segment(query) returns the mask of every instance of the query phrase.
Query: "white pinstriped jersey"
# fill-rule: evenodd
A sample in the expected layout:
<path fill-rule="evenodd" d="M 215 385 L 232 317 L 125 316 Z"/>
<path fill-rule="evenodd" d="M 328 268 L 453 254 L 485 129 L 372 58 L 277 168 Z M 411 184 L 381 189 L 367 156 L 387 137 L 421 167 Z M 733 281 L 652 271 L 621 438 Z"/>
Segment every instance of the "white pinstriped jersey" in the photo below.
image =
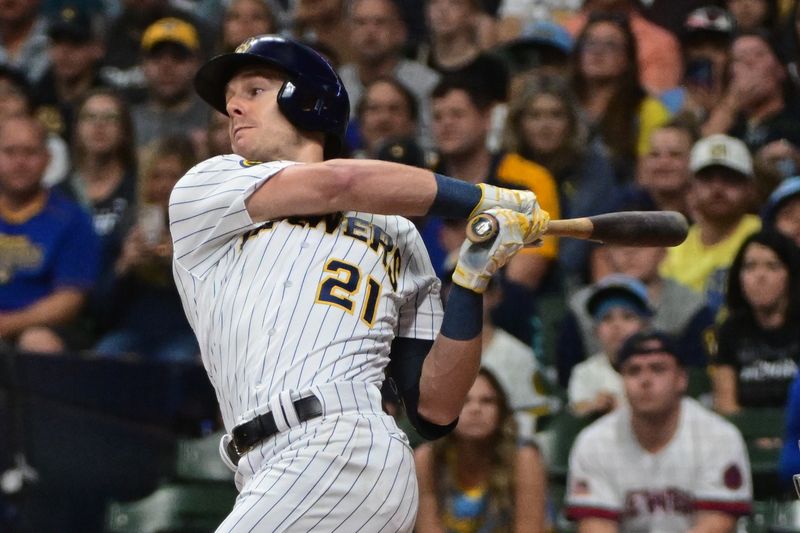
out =
<path fill-rule="evenodd" d="M 187 317 L 197 336 L 206 370 L 215 388 L 227 430 L 269 409 L 269 401 L 283 390 L 304 391 L 313 386 L 334 382 L 365 382 L 380 386 L 394 336 L 434 339 L 442 318 L 439 285 L 422 241 L 413 224 L 405 218 L 353 212 L 317 217 L 292 218 L 255 224 L 245 209 L 245 199 L 274 174 L 294 162 L 251 163 L 233 154 L 212 158 L 191 169 L 177 184 L 170 198 L 170 225 L 174 246 L 174 273 Z"/>
<path fill-rule="evenodd" d="M 567 501 L 567 515 L 573 519 L 596 517 L 620 521 L 620 532 L 681 532 L 692 528 L 695 512 L 706 510 L 726 512 L 737 516 L 749 513 L 752 495 L 749 461 L 742 436 L 732 424 L 718 415 L 704 408 L 695 399 L 684 397 L 682 401 L 678 430 L 666 447 L 657 453 L 650 453 L 642 448 L 632 432 L 629 407 L 622 407 L 596 421 L 580 433 L 570 453 Z"/>

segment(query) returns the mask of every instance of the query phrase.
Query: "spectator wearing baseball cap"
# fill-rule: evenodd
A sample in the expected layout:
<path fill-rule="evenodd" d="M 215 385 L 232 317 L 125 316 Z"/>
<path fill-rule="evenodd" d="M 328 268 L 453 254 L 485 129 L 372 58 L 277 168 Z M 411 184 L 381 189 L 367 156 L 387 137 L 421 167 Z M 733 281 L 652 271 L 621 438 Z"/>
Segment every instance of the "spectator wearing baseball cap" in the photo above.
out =
<path fill-rule="evenodd" d="M 97 26 L 85 7 L 77 4 L 63 7 L 47 21 L 48 47 L 50 66 L 44 76 L 33 88 L 34 100 L 37 104 L 36 115 L 47 126 L 48 130 L 62 136 L 67 142 L 71 142 L 75 111 L 76 107 L 92 89 L 104 86 L 99 70 L 104 51 Z"/>
<path fill-rule="evenodd" d="M 195 26 L 188 21 L 173 17 L 156 20 L 145 30 L 140 43 L 143 70 L 147 85 L 147 97 L 145 101 L 135 106 L 132 111 L 137 145 L 143 147 L 165 136 L 187 134 L 191 136 L 201 136 L 208 122 L 210 110 L 196 94 L 193 88 L 193 80 L 200 63 L 200 39 Z"/>
<path fill-rule="evenodd" d="M 649 325 L 653 312 L 645 285 L 636 278 L 619 274 L 611 274 L 596 283 L 586 304 L 587 311 L 593 319 L 595 333 L 601 347 L 599 351 L 574 367 L 568 383 L 568 400 L 570 408 L 576 415 L 585 416 L 602 414 L 614 409 L 623 401 L 624 391 L 621 379 L 615 368 L 619 350 L 625 339 Z"/>
<path fill-rule="evenodd" d="M 738 518 L 751 513 L 752 487 L 747 448 L 741 434 L 731 422 L 704 407 L 696 400 L 686 395 L 689 379 L 681 355 L 668 335 L 660 331 L 645 330 L 629 337 L 618 352 L 618 365 L 626 401 L 625 406 L 594 422 L 579 433 L 570 452 L 565 514 L 580 531 L 600 530 L 677 532 L 682 531 L 735 531 Z"/>
<path fill-rule="evenodd" d="M 766 229 L 772 228 L 792 239 L 800 248 L 800 176 L 794 176 L 786 179 L 772 192 L 761 212 L 762 223 Z"/>
<path fill-rule="evenodd" d="M 680 31 L 683 66 L 682 82 L 680 87 L 662 96 L 662 100 L 670 99 L 668 105 L 671 109 L 688 111 L 700 124 L 706 120 L 711 110 L 721 100 L 725 87 L 725 76 L 729 55 L 729 45 L 735 31 L 735 21 L 728 11 L 718 6 L 709 5 L 695 9 L 686 16 Z"/>
<path fill-rule="evenodd" d="M 739 139 L 722 134 L 716 134 L 701 139 L 694 144 L 690 153 L 689 167 L 692 173 L 690 197 L 697 217 L 695 222 L 690 227 L 687 238 L 681 245 L 669 249 L 660 269 L 662 276 L 673 279 L 703 294 L 712 311 L 718 311 L 724 300 L 726 275 L 736 253 L 746 237 L 760 228 L 760 219 L 755 215 L 749 213 L 755 193 L 752 158 L 746 145 Z"/>
<path fill-rule="evenodd" d="M 496 52 L 506 61 L 512 77 L 511 94 L 520 91 L 514 87 L 519 81 L 538 75 L 555 75 L 566 76 L 574 41 L 571 34 L 562 26 L 554 22 L 546 20 L 537 20 L 527 24 L 516 38 L 495 48 Z"/>

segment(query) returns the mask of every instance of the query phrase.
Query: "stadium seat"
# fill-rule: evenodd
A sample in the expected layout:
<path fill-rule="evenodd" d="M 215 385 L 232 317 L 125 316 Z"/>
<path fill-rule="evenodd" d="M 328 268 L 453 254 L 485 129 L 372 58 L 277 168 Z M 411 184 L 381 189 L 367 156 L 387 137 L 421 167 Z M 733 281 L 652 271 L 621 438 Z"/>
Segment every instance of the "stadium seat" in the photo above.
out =
<path fill-rule="evenodd" d="M 784 492 L 781 488 L 777 472 L 781 449 L 780 442 L 784 433 L 784 410 L 780 408 L 745 408 L 727 418 L 739 429 L 745 441 L 750 459 L 753 482 L 754 500 L 768 500 L 784 496 Z"/>
<path fill-rule="evenodd" d="M 169 484 L 161 486 L 145 498 L 131 502 L 112 502 L 107 509 L 105 528 L 106 533 L 212 533 L 232 509 L 237 492 L 232 484 L 193 483 L 195 484 Z"/>

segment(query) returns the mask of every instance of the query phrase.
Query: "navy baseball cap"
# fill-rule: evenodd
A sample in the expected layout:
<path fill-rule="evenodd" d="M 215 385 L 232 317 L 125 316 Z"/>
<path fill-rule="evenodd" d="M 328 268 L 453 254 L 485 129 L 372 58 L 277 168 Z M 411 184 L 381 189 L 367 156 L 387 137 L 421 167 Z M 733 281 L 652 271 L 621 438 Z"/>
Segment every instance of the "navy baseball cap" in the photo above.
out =
<path fill-rule="evenodd" d="M 635 333 L 627 338 L 618 352 L 616 357 L 615 368 L 619 371 L 626 360 L 634 356 L 662 353 L 670 354 L 675 358 L 679 365 L 684 366 L 684 362 L 673 338 L 665 332 L 660 330 L 645 330 Z"/>
<path fill-rule="evenodd" d="M 610 274 L 596 283 L 591 294 L 588 299 L 586 305 L 587 310 L 594 320 L 600 320 L 612 309 L 616 307 L 623 307 L 630 310 L 643 318 L 650 318 L 654 313 L 649 300 L 646 286 L 639 280 L 633 277 L 621 274 Z"/>
<path fill-rule="evenodd" d="M 48 20 L 47 27 L 47 33 L 50 38 L 56 41 L 65 41 L 79 43 L 85 43 L 91 40 L 95 37 L 95 32 L 92 19 L 88 12 L 78 4 L 66 6 L 59 10 L 53 17 Z"/>

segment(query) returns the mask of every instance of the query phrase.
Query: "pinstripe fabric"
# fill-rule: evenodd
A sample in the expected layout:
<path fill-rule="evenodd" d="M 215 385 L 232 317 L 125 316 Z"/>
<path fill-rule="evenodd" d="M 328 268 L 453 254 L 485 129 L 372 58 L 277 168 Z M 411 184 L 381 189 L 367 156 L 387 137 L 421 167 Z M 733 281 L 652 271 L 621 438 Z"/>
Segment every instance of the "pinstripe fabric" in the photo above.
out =
<path fill-rule="evenodd" d="M 187 317 L 200 343 L 203 362 L 218 398 L 227 431 L 278 404 L 278 396 L 288 390 L 292 400 L 313 391 L 321 400 L 326 411 L 322 419 L 293 427 L 247 454 L 240 463 L 237 478 L 242 491 L 233 513 L 221 531 L 274 531 L 292 523 L 308 524 L 312 516 L 322 521 L 313 531 L 335 530 L 340 522 L 343 531 L 398 531 L 412 524 L 416 509 L 416 486 L 411 456 L 392 420 L 381 415 L 379 391 L 394 336 L 434 339 L 442 319 L 439 284 L 419 235 L 411 222 L 401 217 L 352 212 L 255 224 L 244 207 L 246 198 L 290 161 L 252 165 L 233 155 L 215 157 L 193 168 L 177 184 L 170 199 L 170 225 L 174 246 L 174 273 Z M 361 529 L 349 527 L 374 512 L 376 517 Z M 320 501 L 303 512 L 302 502 Z M 269 519 L 255 520 L 259 511 Z M 353 503 L 376 491 L 361 504 Z M 279 446 L 280 438 L 293 439 Z M 381 486 L 384 494 L 371 489 Z"/>

